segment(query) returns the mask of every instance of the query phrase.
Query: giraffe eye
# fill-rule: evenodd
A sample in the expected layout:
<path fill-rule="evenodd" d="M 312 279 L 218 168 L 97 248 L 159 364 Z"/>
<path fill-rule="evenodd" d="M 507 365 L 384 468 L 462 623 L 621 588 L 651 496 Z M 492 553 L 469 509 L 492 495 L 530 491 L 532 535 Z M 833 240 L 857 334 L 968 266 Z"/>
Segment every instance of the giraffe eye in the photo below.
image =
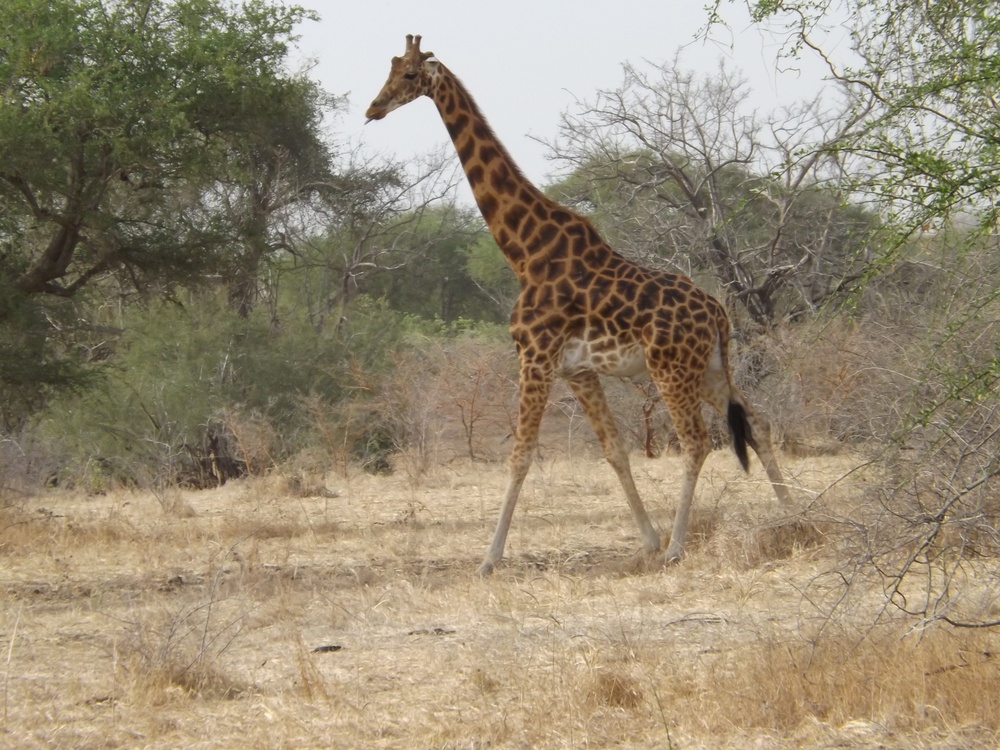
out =
<path fill-rule="evenodd" d="M 418 76 L 417 72 L 413 71 L 409 71 L 403 74 L 403 78 L 407 80 L 415 80 Z"/>

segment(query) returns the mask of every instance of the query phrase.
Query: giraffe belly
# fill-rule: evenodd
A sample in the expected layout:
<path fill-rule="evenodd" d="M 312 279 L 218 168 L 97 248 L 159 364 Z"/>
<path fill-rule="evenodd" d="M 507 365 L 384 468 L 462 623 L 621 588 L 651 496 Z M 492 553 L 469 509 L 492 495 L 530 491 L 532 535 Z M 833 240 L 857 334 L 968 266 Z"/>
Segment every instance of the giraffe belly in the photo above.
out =
<path fill-rule="evenodd" d="M 583 372 L 592 371 L 602 374 L 630 378 L 635 378 L 647 374 L 645 356 L 642 346 L 637 342 L 610 346 L 608 341 L 593 342 L 582 338 L 571 338 L 564 347 L 558 373 L 563 377 L 570 378 Z"/>

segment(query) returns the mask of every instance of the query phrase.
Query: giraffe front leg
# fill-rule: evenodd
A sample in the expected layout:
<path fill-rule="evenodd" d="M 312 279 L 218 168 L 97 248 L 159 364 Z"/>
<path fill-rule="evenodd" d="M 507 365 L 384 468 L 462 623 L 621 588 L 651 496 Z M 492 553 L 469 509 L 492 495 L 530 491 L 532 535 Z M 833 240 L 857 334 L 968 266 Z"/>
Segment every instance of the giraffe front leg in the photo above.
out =
<path fill-rule="evenodd" d="M 492 573 L 495 567 L 502 559 L 507 536 L 521 488 L 531 464 L 534 447 L 525 453 L 516 446 L 509 460 L 509 475 L 497 525 L 492 542 L 478 571 L 480 576 L 486 576 Z"/>
<path fill-rule="evenodd" d="M 479 569 L 480 576 L 488 576 L 502 558 L 508 533 L 521 488 L 532 462 L 537 445 L 539 427 L 552 385 L 552 377 L 545 369 L 522 365 L 520 379 L 520 397 L 517 427 L 512 451 L 509 461 L 509 471 L 508 480 L 493 540 Z"/>

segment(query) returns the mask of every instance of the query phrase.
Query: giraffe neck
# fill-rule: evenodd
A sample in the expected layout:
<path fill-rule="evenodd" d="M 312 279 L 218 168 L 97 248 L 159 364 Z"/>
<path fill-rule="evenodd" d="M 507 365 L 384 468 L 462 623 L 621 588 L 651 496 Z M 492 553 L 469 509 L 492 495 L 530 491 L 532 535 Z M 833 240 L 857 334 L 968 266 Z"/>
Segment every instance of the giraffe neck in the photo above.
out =
<path fill-rule="evenodd" d="M 504 253 L 518 277 L 523 277 L 527 256 L 516 234 L 522 219 L 535 209 L 541 215 L 558 206 L 525 177 L 490 127 L 470 94 L 461 83 L 443 64 L 439 66 L 439 79 L 434 87 L 433 99 L 452 139 L 479 208 L 495 241 Z"/>

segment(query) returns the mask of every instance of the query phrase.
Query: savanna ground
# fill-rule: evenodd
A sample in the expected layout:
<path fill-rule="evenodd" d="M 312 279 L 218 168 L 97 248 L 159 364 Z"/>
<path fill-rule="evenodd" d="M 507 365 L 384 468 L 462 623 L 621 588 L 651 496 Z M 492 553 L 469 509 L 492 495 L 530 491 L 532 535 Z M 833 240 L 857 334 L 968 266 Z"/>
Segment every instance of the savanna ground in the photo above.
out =
<path fill-rule="evenodd" d="M 801 747 L 994 748 L 1000 738 L 1000 677 L 995 633 L 941 628 L 922 632 L 884 606 L 878 587 L 844 587 L 851 574 L 841 564 L 842 526 L 870 478 L 857 456 L 785 457 L 785 468 L 804 512 L 784 517 L 758 464 L 746 478 L 728 450 L 711 454 L 701 478 L 688 557 L 678 567 L 643 569 L 634 525 L 612 471 L 588 445 L 568 455 L 546 450 L 531 471 L 515 518 L 504 565 L 486 581 L 474 574 L 493 529 L 504 478 L 503 462 L 451 461 L 416 476 L 402 469 L 391 476 L 331 473 L 313 485 L 276 476 L 244 479 L 209 491 L 115 492 L 94 496 L 61 492 L 19 499 L 0 515 L 0 637 L 3 697 L 0 743 L 7 747 L 261 747 L 539 747 L 760 748 Z M 632 457 L 639 487 L 660 528 L 668 530 L 680 472 L 678 458 Z"/>

